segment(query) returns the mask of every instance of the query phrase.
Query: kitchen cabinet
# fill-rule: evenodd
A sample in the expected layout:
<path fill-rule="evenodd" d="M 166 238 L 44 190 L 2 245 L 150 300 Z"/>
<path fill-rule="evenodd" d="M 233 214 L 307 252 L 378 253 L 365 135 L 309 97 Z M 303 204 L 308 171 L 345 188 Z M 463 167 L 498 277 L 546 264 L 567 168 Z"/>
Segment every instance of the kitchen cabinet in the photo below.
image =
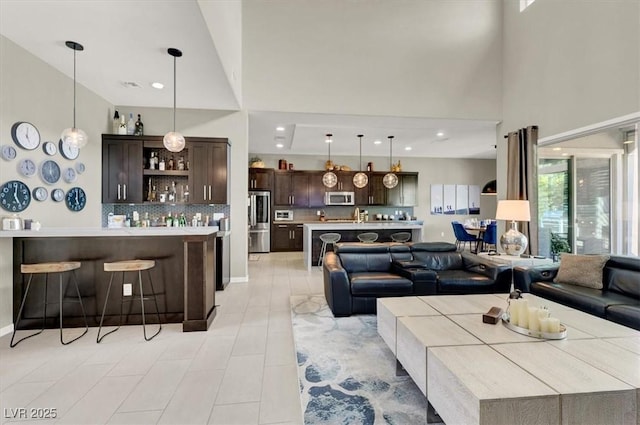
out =
<path fill-rule="evenodd" d="M 325 206 L 324 200 L 326 189 L 327 189 L 322 182 L 322 178 L 325 172 L 323 171 L 312 171 L 308 173 L 308 185 L 309 207 L 312 208 L 324 208 Z"/>
<path fill-rule="evenodd" d="M 227 204 L 228 198 L 227 191 L 228 193 L 228 143 L 227 139 L 210 139 L 206 141 L 187 141 L 189 152 L 190 169 L 189 174 L 190 202 L 196 204 L 200 203 L 215 204 Z"/>
<path fill-rule="evenodd" d="M 309 173 L 298 171 L 284 171 L 276 170 L 274 173 L 274 187 L 273 204 L 276 206 L 286 206 L 309 207 Z"/>
<path fill-rule="evenodd" d="M 390 206 L 417 206 L 418 173 L 396 173 L 398 180 L 398 184 L 395 188 L 387 189 L 387 195 L 386 204 Z"/>
<path fill-rule="evenodd" d="M 171 203 L 186 203 L 190 200 L 188 198 L 189 170 L 190 166 L 187 146 L 183 151 L 176 153 L 168 151 L 164 146 L 161 140 L 143 140 L 143 159 L 144 163 L 143 176 L 143 201 L 150 202 L 160 202 L 161 193 L 167 192 L 174 182 L 176 186 L 176 199 L 173 200 L 167 199 L 166 202 Z M 155 158 L 155 165 L 151 166 L 151 158 Z M 164 163 L 164 169 L 160 169 L 160 162 Z M 155 187 L 154 191 L 149 190 Z"/>
<path fill-rule="evenodd" d="M 386 172 L 373 172 L 369 174 L 369 182 L 367 186 L 369 188 L 368 201 L 368 205 L 386 205 L 386 200 L 387 190 L 383 183 L 383 178 Z"/>
<path fill-rule="evenodd" d="M 249 190 L 271 190 L 273 183 L 273 169 L 257 168 L 249 168 L 249 172 L 248 187 Z"/>
<path fill-rule="evenodd" d="M 303 251 L 303 224 L 279 224 L 272 224 L 271 251 L 274 252 Z"/>
<path fill-rule="evenodd" d="M 343 171 L 334 171 L 338 179 L 336 185 L 332 188 L 328 188 L 326 189 L 332 191 L 347 192 L 353 192 L 355 188 L 353 181 L 353 177 L 355 174 L 355 172 Z"/>
<path fill-rule="evenodd" d="M 113 137 L 109 135 L 102 135 L 102 203 L 141 203 L 143 199 L 143 176 L 142 172 L 143 156 L 143 142 L 140 138 L 128 137 Z"/>

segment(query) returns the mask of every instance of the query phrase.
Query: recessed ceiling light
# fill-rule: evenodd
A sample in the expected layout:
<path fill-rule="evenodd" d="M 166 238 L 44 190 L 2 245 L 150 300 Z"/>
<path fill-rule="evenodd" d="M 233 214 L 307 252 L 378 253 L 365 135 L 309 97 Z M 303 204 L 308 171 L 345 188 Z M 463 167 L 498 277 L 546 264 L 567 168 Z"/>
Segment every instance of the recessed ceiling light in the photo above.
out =
<path fill-rule="evenodd" d="M 412 149 L 412 147 L 410 146 L 406 146 L 405 149 L 407 151 L 411 151 Z"/>
<path fill-rule="evenodd" d="M 437 133 L 437 136 L 440 137 L 444 136 L 444 132 L 441 131 Z"/>
<path fill-rule="evenodd" d="M 381 140 L 375 140 L 374 143 L 376 145 L 378 145 L 382 143 Z"/>
<path fill-rule="evenodd" d="M 279 127 L 276 127 L 276 131 L 282 132 L 285 131 L 285 128 L 281 126 L 277 126 Z"/>
<path fill-rule="evenodd" d="M 563 149 L 559 147 L 555 147 L 551 150 L 556 151 L 560 151 Z"/>
<path fill-rule="evenodd" d="M 131 81 L 123 81 L 122 84 L 124 87 L 129 88 L 141 88 L 143 87 L 139 84 L 135 82 Z"/>
<path fill-rule="evenodd" d="M 151 86 L 156 89 L 160 89 L 159 90 L 164 88 L 164 84 L 159 82 L 154 82 L 150 84 L 152 85 Z"/>
<path fill-rule="evenodd" d="M 279 150 L 280 149 L 284 147 L 285 146 L 281 143 L 277 143 L 276 146 Z"/>

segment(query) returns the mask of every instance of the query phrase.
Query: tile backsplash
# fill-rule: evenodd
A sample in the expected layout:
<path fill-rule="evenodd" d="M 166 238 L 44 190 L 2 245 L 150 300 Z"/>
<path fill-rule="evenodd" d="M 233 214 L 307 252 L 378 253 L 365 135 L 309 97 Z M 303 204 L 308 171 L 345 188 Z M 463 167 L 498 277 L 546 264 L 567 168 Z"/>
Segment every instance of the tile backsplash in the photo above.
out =
<path fill-rule="evenodd" d="M 228 218 L 230 213 L 230 205 L 206 204 L 174 204 L 155 202 L 157 203 L 131 204 L 102 204 L 102 227 L 107 227 L 108 216 L 111 212 L 116 215 L 126 215 L 132 218 L 134 210 L 138 212 L 142 219 L 147 212 L 151 221 L 155 219 L 159 222 L 161 217 L 165 217 L 169 215 L 178 216 L 183 213 L 186 217 L 188 223 L 191 223 L 191 218 L 199 212 L 204 219 L 207 215 L 212 219 L 214 213 L 221 213 Z"/>

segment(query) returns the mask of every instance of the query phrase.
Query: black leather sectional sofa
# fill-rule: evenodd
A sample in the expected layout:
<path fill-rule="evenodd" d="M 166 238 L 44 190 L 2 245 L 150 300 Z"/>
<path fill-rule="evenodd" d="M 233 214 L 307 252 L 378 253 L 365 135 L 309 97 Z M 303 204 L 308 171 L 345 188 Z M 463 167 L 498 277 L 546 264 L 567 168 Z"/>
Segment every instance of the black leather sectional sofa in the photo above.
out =
<path fill-rule="evenodd" d="M 334 316 L 348 316 L 352 314 L 376 312 L 376 298 L 381 297 L 391 297 L 417 295 L 490 293 L 509 292 L 511 280 L 511 270 L 510 266 L 498 265 L 467 252 L 456 252 L 456 246 L 449 243 L 434 242 L 401 244 L 395 243 L 340 243 L 336 245 L 335 252 L 327 252 L 323 265 L 325 296 Z"/>
<path fill-rule="evenodd" d="M 571 307 L 635 329 L 640 330 L 640 257 L 611 256 L 603 268 L 603 289 L 594 289 L 566 283 L 553 283 L 554 278 L 558 275 L 559 263 L 547 266 L 529 267 L 515 267 L 514 272 L 514 280 L 516 288 Z"/>

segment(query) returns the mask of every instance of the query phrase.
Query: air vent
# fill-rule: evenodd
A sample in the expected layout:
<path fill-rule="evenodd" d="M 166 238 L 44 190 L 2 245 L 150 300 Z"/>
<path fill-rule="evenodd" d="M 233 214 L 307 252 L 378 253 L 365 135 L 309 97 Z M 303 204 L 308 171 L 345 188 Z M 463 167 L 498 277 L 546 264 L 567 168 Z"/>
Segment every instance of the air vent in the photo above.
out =
<path fill-rule="evenodd" d="M 143 87 L 139 84 L 135 82 L 127 81 L 123 82 L 122 81 L 122 85 L 127 88 L 141 88 Z"/>

